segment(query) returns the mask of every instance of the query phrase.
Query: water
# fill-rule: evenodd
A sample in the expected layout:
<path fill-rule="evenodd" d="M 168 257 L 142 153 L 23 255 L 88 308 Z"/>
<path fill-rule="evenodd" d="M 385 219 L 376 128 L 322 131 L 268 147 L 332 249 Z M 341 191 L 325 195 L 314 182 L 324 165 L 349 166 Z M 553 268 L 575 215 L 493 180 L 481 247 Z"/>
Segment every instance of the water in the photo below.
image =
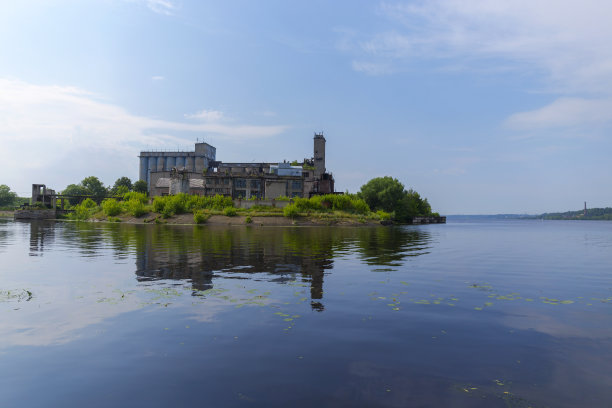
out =
<path fill-rule="evenodd" d="M 45 407 L 89 406 L 326 407 L 612 407 L 612 222 L 501 221 L 392 228 L 306 228 L 154 226 L 60 222 L 16 222 L 0 219 L 0 368 L 0 406 Z"/>

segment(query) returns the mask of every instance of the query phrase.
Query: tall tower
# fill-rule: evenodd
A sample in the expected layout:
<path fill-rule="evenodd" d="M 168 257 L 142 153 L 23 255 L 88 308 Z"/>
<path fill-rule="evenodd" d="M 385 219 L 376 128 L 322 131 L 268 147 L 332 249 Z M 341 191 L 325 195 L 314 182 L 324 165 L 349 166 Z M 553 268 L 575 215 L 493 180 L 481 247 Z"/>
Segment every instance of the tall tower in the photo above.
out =
<path fill-rule="evenodd" d="M 326 172 L 325 163 L 325 146 L 326 140 L 323 135 L 323 133 L 315 133 L 314 140 L 314 165 L 315 169 L 314 174 L 315 178 L 319 178 L 323 174 Z"/>

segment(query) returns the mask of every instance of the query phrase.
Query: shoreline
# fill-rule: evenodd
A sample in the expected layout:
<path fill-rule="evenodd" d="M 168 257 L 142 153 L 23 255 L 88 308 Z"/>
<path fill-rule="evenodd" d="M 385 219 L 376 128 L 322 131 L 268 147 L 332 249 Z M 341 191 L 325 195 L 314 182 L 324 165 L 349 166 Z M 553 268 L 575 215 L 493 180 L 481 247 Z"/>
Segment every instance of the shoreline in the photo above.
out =
<path fill-rule="evenodd" d="M 135 217 L 128 214 L 123 214 L 113 217 L 100 216 L 98 213 L 88 220 L 81 220 L 85 222 L 105 222 L 109 223 L 175 225 L 258 226 L 353 226 L 358 227 L 362 226 L 371 227 L 375 226 L 408 225 L 446 224 L 446 217 L 414 217 L 413 222 L 405 224 L 396 224 L 387 220 L 371 219 L 360 217 L 345 216 L 336 214 L 332 215 L 323 213 L 318 213 L 289 218 L 282 215 L 263 215 L 241 214 L 230 216 L 218 214 L 210 215 L 204 223 L 196 223 L 192 213 L 174 215 L 168 218 L 163 218 L 159 213 L 148 213 L 139 217 Z M 58 218 L 54 210 L 26 210 L 22 217 L 15 217 L 20 211 L 0 211 L 0 217 L 27 220 L 37 219 L 42 220 L 68 220 L 64 218 Z"/>

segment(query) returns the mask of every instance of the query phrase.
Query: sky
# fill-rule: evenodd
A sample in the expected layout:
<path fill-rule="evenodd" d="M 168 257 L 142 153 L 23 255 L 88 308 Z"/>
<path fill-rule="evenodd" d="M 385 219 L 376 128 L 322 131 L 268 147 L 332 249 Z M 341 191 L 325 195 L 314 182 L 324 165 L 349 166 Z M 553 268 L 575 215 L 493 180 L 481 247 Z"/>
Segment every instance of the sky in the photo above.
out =
<path fill-rule="evenodd" d="M 94 174 L 107 186 L 122 176 L 138 179 L 139 151 L 158 149 L 192 149 L 198 139 L 217 147 L 217 159 L 226 162 L 267 162 L 311 158 L 313 133 L 323 132 L 327 140 L 326 168 L 334 175 L 337 191 L 356 192 L 373 177 L 392 176 L 428 199 L 434 211 L 444 214 L 536 213 L 582 209 L 585 201 L 589 207 L 612 207 L 612 41 L 612 3 L 600 1 L 533 0 L 493 1 L 453 0 L 404 1 L 164 0 L 24 0 L 4 3 L 0 15 L 0 183 L 27 197 L 34 182 L 59 190 Z"/>

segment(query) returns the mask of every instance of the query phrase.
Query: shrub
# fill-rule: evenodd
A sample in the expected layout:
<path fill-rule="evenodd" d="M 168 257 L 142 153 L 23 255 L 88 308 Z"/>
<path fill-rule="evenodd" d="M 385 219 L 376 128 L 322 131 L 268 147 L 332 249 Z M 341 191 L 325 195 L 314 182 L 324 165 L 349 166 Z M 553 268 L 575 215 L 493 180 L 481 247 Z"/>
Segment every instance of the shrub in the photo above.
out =
<path fill-rule="evenodd" d="M 276 201 L 290 201 L 290 198 L 286 196 L 280 196 L 275 198 Z"/>
<path fill-rule="evenodd" d="M 148 198 L 146 194 L 138 192 L 128 192 L 123 195 L 123 197 L 124 201 L 135 200 L 139 201 L 143 204 L 147 204 L 149 199 Z"/>
<path fill-rule="evenodd" d="M 370 212 L 370 208 L 369 207 L 365 201 L 361 199 L 354 199 L 352 203 L 353 209 L 355 213 L 365 215 L 369 213 Z"/>
<path fill-rule="evenodd" d="M 90 218 L 94 213 L 98 211 L 99 208 L 94 201 L 89 198 L 85 200 L 80 204 L 75 206 L 73 212 L 69 214 L 69 218 L 77 220 L 86 220 Z"/>
<path fill-rule="evenodd" d="M 249 224 L 252 223 L 252 219 L 250 215 L 247 215 L 246 220 L 245 218 L 245 223 Z"/>
<path fill-rule="evenodd" d="M 97 207 L 97 205 L 95 201 L 90 198 L 87 198 L 84 200 L 79 204 L 81 207 L 89 209 Z"/>
<path fill-rule="evenodd" d="M 232 217 L 236 215 L 237 214 L 237 210 L 233 207 L 226 207 L 223 212 L 224 212 L 224 215 Z"/>
<path fill-rule="evenodd" d="M 163 218 L 169 218 L 175 214 L 170 208 L 164 208 L 161 212 Z"/>
<path fill-rule="evenodd" d="M 295 204 L 290 204 L 285 207 L 284 206 L 283 212 L 284 216 L 290 218 L 295 218 L 299 216 L 299 212 L 300 212 L 298 208 Z"/>
<path fill-rule="evenodd" d="M 102 202 L 102 209 L 105 215 L 112 217 L 118 215 L 122 212 L 122 207 L 120 203 L 116 200 L 114 199 L 107 199 Z"/>
<path fill-rule="evenodd" d="M 124 203 L 124 205 L 127 211 L 132 215 L 136 217 L 139 217 L 147 213 L 145 206 L 139 199 L 135 198 L 131 199 Z"/>
<path fill-rule="evenodd" d="M 210 217 L 210 214 L 204 213 L 206 212 L 199 210 L 201 211 L 195 211 L 194 214 L 194 222 L 197 224 L 202 224 L 206 222 Z"/>
<path fill-rule="evenodd" d="M 165 197 L 155 197 L 153 201 L 153 211 L 157 213 L 162 213 L 163 209 L 164 211 L 165 204 L 166 202 Z"/>
<path fill-rule="evenodd" d="M 380 220 L 388 220 L 391 218 L 391 214 L 388 213 L 382 210 L 378 210 L 377 212 L 376 210 L 376 215 L 378 216 Z"/>

